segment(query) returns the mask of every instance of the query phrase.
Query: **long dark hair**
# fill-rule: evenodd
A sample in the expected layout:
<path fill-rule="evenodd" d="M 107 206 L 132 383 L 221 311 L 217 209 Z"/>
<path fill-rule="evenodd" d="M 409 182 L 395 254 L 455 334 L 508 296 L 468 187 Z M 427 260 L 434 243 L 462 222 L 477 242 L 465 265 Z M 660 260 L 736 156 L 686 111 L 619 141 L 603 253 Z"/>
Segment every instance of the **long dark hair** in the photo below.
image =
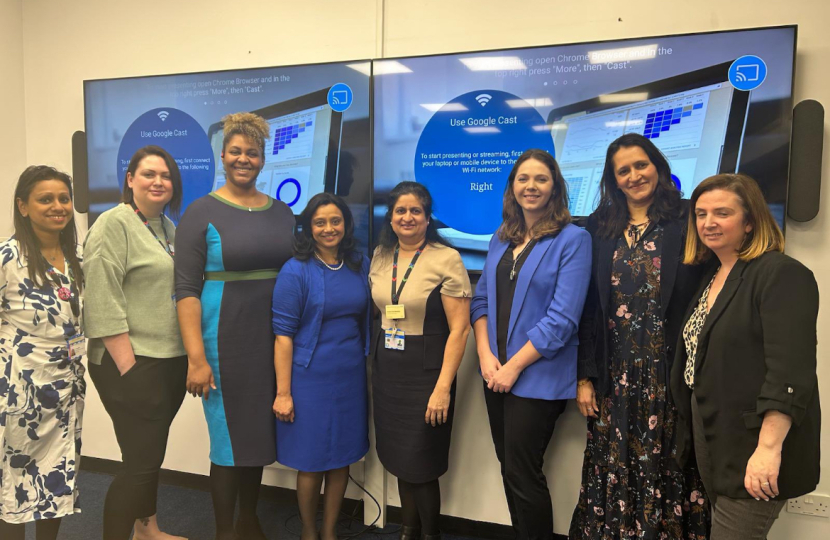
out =
<path fill-rule="evenodd" d="M 345 233 L 338 247 L 338 258 L 344 261 L 347 266 L 354 271 L 359 271 L 361 267 L 361 257 L 356 247 L 356 241 L 354 235 L 354 223 L 353 216 L 347 204 L 339 196 L 324 192 L 315 195 L 311 198 L 302 212 L 299 219 L 299 229 L 295 237 L 294 248 L 294 257 L 301 261 L 307 261 L 314 256 L 316 243 L 312 235 L 312 220 L 315 213 L 321 206 L 334 205 L 341 211 L 344 219 Z"/>
<path fill-rule="evenodd" d="M 503 222 L 497 232 L 501 241 L 511 241 L 517 244 L 522 244 L 528 232 L 535 238 L 550 235 L 555 235 L 571 222 L 571 216 L 568 207 L 567 185 L 555 160 L 548 152 L 540 149 L 528 149 L 516 161 L 509 175 L 503 198 Z M 528 231 L 523 212 L 513 192 L 513 184 L 519 168 L 522 164 L 531 159 L 537 160 L 546 166 L 550 171 L 553 185 L 551 196 L 546 206 L 544 215 Z"/>
<path fill-rule="evenodd" d="M 387 252 L 393 249 L 398 243 L 398 239 L 391 225 L 391 221 L 394 209 L 400 196 L 413 195 L 418 198 L 428 220 L 425 238 L 428 243 L 432 244 L 436 243 L 447 246 L 452 245 L 440 235 L 432 217 L 433 200 L 430 193 L 426 187 L 418 182 L 408 181 L 402 181 L 388 195 L 387 211 L 385 215 L 379 238 L 379 245 L 382 251 Z"/>
<path fill-rule="evenodd" d="M 15 230 L 14 235 L 20 247 L 21 255 L 25 257 L 27 262 L 29 277 L 37 287 L 43 287 L 48 283 L 60 287 L 61 285 L 57 278 L 48 274 L 48 263 L 41 253 L 41 243 L 34 230 L 29 217 L 22 215 L 17 200 L 27 202 L 35 186 L 41 181 L 56 180 L 63 182 L 68 188 L 70 195 L 70 199 L 74 199 L 70 176 L 52 167 L 41 165 L 27 167 L 20 176 L 15 189 L 14 200 L 13 219 Z M 82 268 L 76 252 L 78 242 L 74 216 L 74 206 L 70 221 L 59 234 L 59 243 L 76 283 L 82 289 L 84 281 Z"/>
<path fill-rule="evenodd" d="M 642 149 L 657 169 L 658 179 L 652 202 L 647 211 L 648 219 L 653 223 L 680 218 L 682 214 L 681 200 L 682 195 L 671 178 L 670 166 L 667 159 L 651 141 L 642 135 L 628 132 L 612 142 L 608 147 L 600 187 L 600 201 L 594 214 L 598 222 L 598 236 L 605 238 L 614 238 L 620 235 L 628 225 L 630 219 L 626 197 L 617 185 L 613 158 L 619 150 L 636 146 Z"/>
<path fill-rule="evenodd" d="M 158 146 L 152 145 L 148 145 L 135 152 L 130 161 L 125 175 L 123 188 L 121 202 L 129 204 L 133 201 L 133 191 L 127 181 L 127 174 L 134 177 L 141 161 L 148 156 L 156 156 L 162 158 L 165 162 L 169 170 L 173 191 L 173 195 L 169 203 L 165 206 L 164 211 L 173 218 L 178 219 L 181 207 L 183 190 L 180 171 L 177 164 L 172 156 L 165 150 Z"/>

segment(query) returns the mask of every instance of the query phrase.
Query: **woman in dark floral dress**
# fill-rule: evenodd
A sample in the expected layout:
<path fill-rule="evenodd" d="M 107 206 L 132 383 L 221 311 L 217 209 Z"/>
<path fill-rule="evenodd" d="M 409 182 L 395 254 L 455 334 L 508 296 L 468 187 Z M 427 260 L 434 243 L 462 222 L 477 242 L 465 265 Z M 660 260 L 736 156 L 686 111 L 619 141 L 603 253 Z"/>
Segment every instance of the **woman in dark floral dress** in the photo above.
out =
<path fill-rule="evenodd" d="M 593 237 L 592 279 L 580 328 L 577 404 L 589 421 L 581 491 L 570 529 L 570 539 L 706 539 L 709 525 L 708 503 L 697 470 L 682 470 L 674 463 L 676 410 L 668 393 L 668 376 L 682 317 L 699 282 L 699 268 L 682 265 L 686 210 L 671 177 L 668 161 L 647 138 L 629 133 L 616 140 L 608 149 L 601 187 L 601 202 L 586 227 Z"/>

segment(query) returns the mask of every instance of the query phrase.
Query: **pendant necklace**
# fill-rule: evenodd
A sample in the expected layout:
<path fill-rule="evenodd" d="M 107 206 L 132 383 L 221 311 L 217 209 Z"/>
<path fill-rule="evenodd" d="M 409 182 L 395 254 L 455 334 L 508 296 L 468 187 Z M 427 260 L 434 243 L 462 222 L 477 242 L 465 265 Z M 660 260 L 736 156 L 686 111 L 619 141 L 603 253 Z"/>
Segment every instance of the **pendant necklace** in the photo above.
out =
<path fill-rule="evenodd" d="M 532 238 L 520 252 L 517 257 L 514 258 L 511 271 L 508 278 L 512 281 L 515 279 L 517 273 L 516 268 L 518 262 L 521 258 L 525 251 L 535 242 Z"/>

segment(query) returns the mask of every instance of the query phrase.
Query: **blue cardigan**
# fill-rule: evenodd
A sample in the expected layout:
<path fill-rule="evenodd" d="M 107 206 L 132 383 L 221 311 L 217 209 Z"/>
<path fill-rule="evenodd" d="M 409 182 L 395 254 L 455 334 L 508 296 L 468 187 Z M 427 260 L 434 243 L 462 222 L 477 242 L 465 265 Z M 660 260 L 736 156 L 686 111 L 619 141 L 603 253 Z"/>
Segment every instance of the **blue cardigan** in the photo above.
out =
<path fill-rule="evenodd" d="M 274 334 L 291 337 L 293 341 L 293 363 L 303 367 L 308 367 L 316 347 L 322 324 L 326 295 L 324 274 L 326 270 L 312 261 L 301 262 L 293 258 L 284 264 L 279 273 L 272 296 L 272 326 Z M 367 257 L 362 256 L 360 275 L 364 284 L 367 301 L 365 320 L 362 329 L 364 341 L 364 352 L 368 357 L 369 351 L 372 305 L 368 281 L 369 261 Z M 328 294 L 337 294 L 337 291 L 328 291 Z"/>
<path fill-rule="evenodd" d="M 578 329 L 590 278 L 591 264 L 591 239 L 589 233 L 570 223 L 557 235 L 542 238 L 531 251 L 518 274 L 508 328 L 506 349 L 508 360 L 520 350 L 529 340 L 542 356 L 523 371 L 510 391 L 520 397 L 551 400 L 570 399 L 576 396 Z M 486 315 L 490 349 L 497 357 L 497 343 L 496 268 L 510 244 L 494 235 L 491 241 L 483 272 L 478 282 L 471 306 L 471 321 Z"/>

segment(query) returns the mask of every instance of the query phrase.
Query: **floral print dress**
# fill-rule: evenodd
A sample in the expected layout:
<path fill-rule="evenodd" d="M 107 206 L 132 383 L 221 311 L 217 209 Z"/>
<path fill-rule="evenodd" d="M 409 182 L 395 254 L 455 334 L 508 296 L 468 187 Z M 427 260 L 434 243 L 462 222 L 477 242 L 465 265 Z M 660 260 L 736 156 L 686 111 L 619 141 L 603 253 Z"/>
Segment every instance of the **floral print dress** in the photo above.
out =
<path fill-rule="evenodd" d="M 598 418 L 589 418 L 581 491 L 570 529 L 570 539 L 679 539 L 702 540 L 707 538 L 708 510 L 701 481 L 695 470 L 681 471 L 675 460 L 676 446 L 674 437 L 676 410 L 668 399 L 669 366 L 666 362 L 660 296 L 660 275 L 663 229 L 658 225 L 651 228 L 630 248 L 623 236 L 619 239 L 613 256 L 609 327 L 611 358 L 611 390 L 608 396 L 598 400 Z"/>
<path fill-rule="evenodd" d="M 60 517 L 80 511 L 77 504 L 76 473 L 80 456 L 82 414 L 85 394 L 84 367 L 79 358 L 69 359 L 66 339 L 80 332 L 80 305 L 73 311 L 70 301 L 61 299 L 67 295 L 53 285 L 36 286 L 29 277 L 26 261 L 21 255 L 17 241 L 13 237 L 0 245 L 0 407 L 0 519 L 8 523 L 20 523 Z M 51 267 L 50 274 L 58 278 L 65 289 L 73 289 L 67 261 L 65 274 Z"/>

